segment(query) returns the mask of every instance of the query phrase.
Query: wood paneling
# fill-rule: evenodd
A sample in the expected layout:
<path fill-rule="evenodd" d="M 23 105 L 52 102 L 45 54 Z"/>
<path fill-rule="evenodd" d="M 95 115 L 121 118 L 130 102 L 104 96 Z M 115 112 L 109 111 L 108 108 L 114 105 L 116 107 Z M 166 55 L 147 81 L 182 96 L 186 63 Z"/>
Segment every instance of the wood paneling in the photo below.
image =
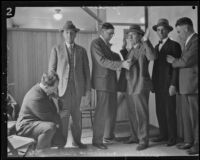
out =
<path fill-rule="evenodd" d="M 8 58 L 8 83 L 9 84 L 8 90 L 13 96 L 19 104 L 21 106 L 22 101 L 24 96 L 29 89 L 35 84 L 39 82 L 43 72 L 47 72 L 49 56 L 53 47 L 62 41 L 61 33 L 56 30 L 44 30 L 18 29 L 9 29 L 7 32 L 7 44 L 9 49 L 7 54 Z M 93 33 L 86 32 L 82 33 L 81 32 L 77 34 L 76 43 L 84 47 L 87 51 L 88 57 L 89 58 L 90 72 L 92 65 L 90 51 L 90 44 L 93 39 L 97 37 L 97 34 Z M 121 120 L 121 116 L 119 115 L 119 116 Z"/>

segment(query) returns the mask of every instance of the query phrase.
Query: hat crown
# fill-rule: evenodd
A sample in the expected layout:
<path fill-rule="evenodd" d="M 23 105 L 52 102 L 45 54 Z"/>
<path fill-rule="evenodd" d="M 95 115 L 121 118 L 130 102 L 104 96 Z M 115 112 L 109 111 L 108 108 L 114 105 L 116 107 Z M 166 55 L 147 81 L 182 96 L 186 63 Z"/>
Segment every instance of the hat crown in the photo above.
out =
<path fill-rule="evenodd" d="M 134 29 L 137 30 L 141 30 L 141 27 L 140 26 L 136 24 L 132 24 L 129 28 L 130 30 Z"/>
<path fill-rule="evenodd" d="M 66 21 L 66 22 L 63 28 L 66 29 L 76 29 L 75 25 L 71 22 L 73 21 Z"/>
<path fill-rule="evenodd" d="M 159 19 L 157 24 L 160 25 L 158 24 L 162 24 L 169 25 L 169 21 L 168 20 L 163 18 L 164 19 Z"/>

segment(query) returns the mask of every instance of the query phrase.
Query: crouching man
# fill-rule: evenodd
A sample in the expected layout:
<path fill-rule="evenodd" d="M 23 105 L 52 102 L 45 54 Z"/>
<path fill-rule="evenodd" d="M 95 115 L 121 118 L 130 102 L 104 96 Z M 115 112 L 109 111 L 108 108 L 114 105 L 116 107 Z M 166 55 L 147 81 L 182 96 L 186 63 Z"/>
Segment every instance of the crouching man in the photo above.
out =
<path fill-rule="evenodd" d="M 54 147 L 52 146 L 62 147 L 65 145 L 65 141 L 62 132 L 61 127 L 62 129 L 60 117 L 58 113 L 55 105 L 52 99 L 52 97 L 56 97 L 57 93 L 58 82 L 59 80 L 58 75 L 55 73 L 51 73 L 49 74 L 43 74 L 42 78 L 40 83 L 33 86 L 26 94 L 23 100 L 23 101 L 17 121 L 16 125 L 17 135 L 23 136 L 26 137 L 34 138 L 37 143 L 36 147 L 36 151 L 42 151 L 47 148 Z"/>

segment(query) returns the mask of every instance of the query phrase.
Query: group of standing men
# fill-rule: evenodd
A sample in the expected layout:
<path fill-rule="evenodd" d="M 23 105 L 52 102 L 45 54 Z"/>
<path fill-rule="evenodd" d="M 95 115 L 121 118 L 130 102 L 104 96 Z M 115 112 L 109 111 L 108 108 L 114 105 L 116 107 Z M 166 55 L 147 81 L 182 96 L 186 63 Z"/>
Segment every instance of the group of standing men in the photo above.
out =
<path fill-rule="evenodd" d="M 88 104 L 91 100 L 91 88 L 96 90 L 97 101 L 95 111 L 94 119 L 92 144 L 96 147 L 102 149 L 108 149 L 104 142 L 115 141 L 114 129 L 117 112 L 117 88 L 122 84 L 118 83 L 116 71 L 121 70 L 125 71 L 124 78 L 126 78 L 126 91 L 131 132 L 131 136 L 126 143 L 138 143 L 137 150 L 142 150 L 147 148 L 149 144 L 149 112 L 148 103 L 150 91 L 155 92 L 156 102 L 156 110 L 160 131 L 160 136 L 153 141 L 157 142 L 167 140 L 167 146 L 175 145 L 177 136 L 176 130 L 176 99 L 175 95 L 179 92 L 187 103 L 186 107 L 181 110 L 184 117 L 184 143 L 179 146 L 181 148 L 190 147 L 189 153 L 194 154 L 199 153 L 198 144 L 198 69 L 197 47 L 198 35 L 194 32 L 192 22 L 189 18 L 184 17 L 179 19 L 176 24 L 178 34 L 187 41 L 183 51 L 178 43 L 172 40 L 168 36 L 169 32 L 173 30 L 166 19 L 160 19 L 157 24 L 152 29 L 157 32 L 160 39 L 159 43 L 154 49 L 149 39 L 149 29 L 145 34 L 139 25 L 131 25 L 127 32 L 127 37 L 122 48 L 121 53 L 125 60 L 121 60 L 119 54 L 113 52 L 109 42 L 114 34 L 114 28 L 112 24 L 108 23 L 104 23 L 101 28 L 101 32 L 99 37 L 92 41 L 91 46 L 92 70 L 92 74 L 90 79 L 90 73 L 88 57 L 85 49 L 75 43 L 76 34 L 79 30 L 71 21 L 67 21 L 61 30 L 64 39 L 64 43 L 58 45 L 53 48 L 50 56 L 48 74 L 43 75 L 41 82 L 32 88 L 31 94 L 27 93 L 24 99 L 16 126 L 19 135 L 32 136 L 37 140 L 37 148 L 40 149 L 48 147 L 52 145 L 54 139 L 59 139 L 57 145 L 62 147 L 66 144 L 68 131 L 69 117 L 72 117 L 71 129 L 73 140 L 73 144 L 81 148 L 87 148 L 87 146 L 81 142 L 81 115 L 80 108 L 81 98 L 85 96 Z M 48 96 L 50 95 L 58 95 L 59 113 L 60 119 L 55 117 L 56 121 L 52 121 L 50 117 L 57 115 L 55 109 L 49 110 L 43 106 L 45 98 L 53 109 L 53 103 Z M 151 60 L 154 60 L 153 74 L 151 79 L 148 69 L 148 65 Z M 53 122 L 49 124 L 47 121 Z"/>

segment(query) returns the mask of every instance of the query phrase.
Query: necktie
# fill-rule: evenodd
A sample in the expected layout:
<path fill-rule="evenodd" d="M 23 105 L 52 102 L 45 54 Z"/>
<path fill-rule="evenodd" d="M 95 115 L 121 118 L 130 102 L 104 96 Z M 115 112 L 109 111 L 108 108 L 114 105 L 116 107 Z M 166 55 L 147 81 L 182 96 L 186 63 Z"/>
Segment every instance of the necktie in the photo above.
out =
<path fill-rule="evenodd" d="M 73 52 L 73 48 L 71 44 L 69 47 L 69 51 L 71 55 Z"/>
<path fill-rule="evenodd" d="M 161 40 L 159 40 L 158 46 L 159 44 L 158 48 L 159 46 L 159 52 L 161 48 L 161 44 L 164 42 Z"/>

